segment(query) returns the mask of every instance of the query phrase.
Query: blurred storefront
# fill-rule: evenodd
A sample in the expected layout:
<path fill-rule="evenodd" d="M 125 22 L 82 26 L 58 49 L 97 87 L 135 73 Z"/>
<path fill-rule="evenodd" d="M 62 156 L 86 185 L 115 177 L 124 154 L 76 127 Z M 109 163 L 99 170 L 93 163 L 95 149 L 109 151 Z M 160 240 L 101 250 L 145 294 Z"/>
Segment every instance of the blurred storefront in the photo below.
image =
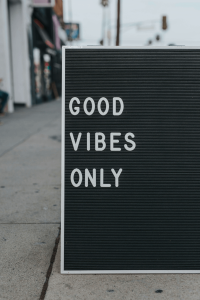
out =
<path fill-rule="evenodd" d="M 62 0 L 0 0 L 0 78 L 3 78 L 3 85 L 1 88 L 5 90 L 10 94 L 10 98 L 8 107 L 8 111 L 12 113 L 15 104 L 22 105 L 29 107 L 35 104 L 54 99 L 60 97 L 61 93 L 61 46 L 65 45 L 67 37 L 64 29 Z"/>

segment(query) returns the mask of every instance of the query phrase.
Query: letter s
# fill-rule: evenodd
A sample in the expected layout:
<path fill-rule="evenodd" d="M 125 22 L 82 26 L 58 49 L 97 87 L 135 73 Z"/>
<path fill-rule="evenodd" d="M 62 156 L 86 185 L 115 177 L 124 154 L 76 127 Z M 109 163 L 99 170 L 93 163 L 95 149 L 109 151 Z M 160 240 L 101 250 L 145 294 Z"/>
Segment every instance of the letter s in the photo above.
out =
<path fill-rule="evenodd" d="M 135 137 L 133 133 L 129 132 L 130 133 L 126 133 L 125 138 L 126 142 L 130 143 L 131 144 L 132 144 L 131 148 L 129 145 L 128 147 L 126 143 L 124 146 L 124 148 L 128 151 L 133 151 L 135 149 L 136 145 L 136 144 L 133 140 L 129 139 L 129 136 L 133 138 Z"/>

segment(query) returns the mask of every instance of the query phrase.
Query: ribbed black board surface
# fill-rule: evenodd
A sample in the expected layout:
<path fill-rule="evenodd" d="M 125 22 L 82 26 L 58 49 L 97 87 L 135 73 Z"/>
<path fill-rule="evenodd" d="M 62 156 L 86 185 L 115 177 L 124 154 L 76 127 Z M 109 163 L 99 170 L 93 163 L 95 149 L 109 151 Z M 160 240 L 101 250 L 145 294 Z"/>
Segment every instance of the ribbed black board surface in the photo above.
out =
<path fill-rule="evenodd" d="M 106 270 L 200 270 L 200 78 L 200 50 L 174 49 L 105 49 L 66 49 L 65 63 L 65 188 L 64 269 L 69 271 Z M 110 104 L 110 112 L 105 116 L 101 116 L 96 109 L 92 116 L 87 116 L 83 111 L 83 101 L 88 97 L 92 97 L 96 104 L 101 97 L 106 97 Z M 84 186 L 84 169 L 97 169 L 97 188 Z M 102 152 L 95 152 L 94 147 L 94 132 L 103 132 L 106 136 L 107 148 Z M 125 106 L 123 114 L 117 117 L 112 115 L 112 97 L 122 97 Z M 110 152 L 110 132 L 121 132 L 120 142 L 121 152 Z M 70 174 L 74 168 L 79 168 L 83 174 L 83 184 L 77 188 L 73 187 L 70 181 Z M 130 153 L 124 149 L 124 136 L 128 131 L 135 134 L 136 149 Z M 72 97 L 78 97 L 81 102 L 79 115 L 73 116 L 69 111 L 69 102 Z M 75 137 L 82 131 L 82 136 L 78 150 L 74 152 L 69 133 L 74 132 Z M 105 182 L 113 184 L 111 188 L 103 188 L 99 187 L 100 177 L 99 168 L 105 169 Z M 123 168 L 118 189 L 114 185 L 115 181 L 111 171 L 112 167 L 116 170 Z M 86 132 L 91 132 L 91 151 L 86 150 Z"/>

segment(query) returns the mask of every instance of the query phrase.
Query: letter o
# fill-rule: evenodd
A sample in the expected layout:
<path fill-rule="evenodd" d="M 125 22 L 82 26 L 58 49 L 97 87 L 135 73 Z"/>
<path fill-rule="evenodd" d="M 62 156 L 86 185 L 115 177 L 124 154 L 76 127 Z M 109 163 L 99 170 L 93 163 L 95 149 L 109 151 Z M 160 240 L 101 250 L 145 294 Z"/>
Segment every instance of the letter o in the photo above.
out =
<path fill-rule="evenodd" d="M 106 115 L 108 113 L 109 109 L 109 104 L 108 100 L 104 97 L 103 97 L 99 99 L 98 104 L 98 110 L 101 115 Z M 104 101 L 106 105 L 106 108 L 104 112 L 101 110 L 101 105 L 102 101 Z"/>
<path fill-rule="evenodd" d="M 82 175 L 81 171 L 77 168 L 73 170 L 70 177 L 72 185 L 75 187 L 79 187 L 81 185 L 82 181 Z M 78 183 L 75 183 L 74 178 L 74 176 L 76 172 L 79 174 L 79 179 Z"/>
<path fill-rule="evenodd" d="M 95 104 L 94 100 L 90 97 L 89 97 L 85 99 L 83 107 L 84 108 L 84 112 L 88 115 L 92 115 L 94 112 L 95 108 Z M 87 110 L 87 104 L 89 100 L 91 102 L 92 108 L 90 112 Z"/>

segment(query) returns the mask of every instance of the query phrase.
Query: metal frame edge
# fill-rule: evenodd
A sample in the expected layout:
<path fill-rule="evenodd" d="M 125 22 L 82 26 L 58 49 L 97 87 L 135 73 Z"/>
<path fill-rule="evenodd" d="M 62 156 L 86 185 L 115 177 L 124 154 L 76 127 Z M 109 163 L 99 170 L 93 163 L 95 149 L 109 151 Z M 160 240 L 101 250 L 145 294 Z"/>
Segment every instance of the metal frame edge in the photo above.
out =
<path fill-rule="evenodd" d="M 93 46 L 63 46 L 62 49 L 62 122 L 61 126 L 62 130 L 61 149 L 61 274 L 81 275 L 82 274 L 199 274 L 200 270 L 107 270 L 81 271 L 83 270 L 77 271 L 70 271 L 64 270 L 64 190 L 65 176 L 64 172 L 65 168 L 64 162 L 65 164 L 65 50 L 68 49 L 102 49 L 100 50 L 107 49 L 147 49 L 145 50 L 154 49 L 170 49 L 168 50 L 177 49 L 199 49 L 200 51 L 200 46 L 172 46 L 156 47 L 152 46 L 140 47 L 141 46 L 135 47 L 123 47 L 117 46 L 113 47 Z"/>
<path fill-rule="evenodd" d="M 65 183 L 65 172 L 64 174 L 65 166 L 65 47 L 62 47 L 62 102 L 61 121 L 61 274 L 64 274 L 64 226 L 64 201 Z"/>

